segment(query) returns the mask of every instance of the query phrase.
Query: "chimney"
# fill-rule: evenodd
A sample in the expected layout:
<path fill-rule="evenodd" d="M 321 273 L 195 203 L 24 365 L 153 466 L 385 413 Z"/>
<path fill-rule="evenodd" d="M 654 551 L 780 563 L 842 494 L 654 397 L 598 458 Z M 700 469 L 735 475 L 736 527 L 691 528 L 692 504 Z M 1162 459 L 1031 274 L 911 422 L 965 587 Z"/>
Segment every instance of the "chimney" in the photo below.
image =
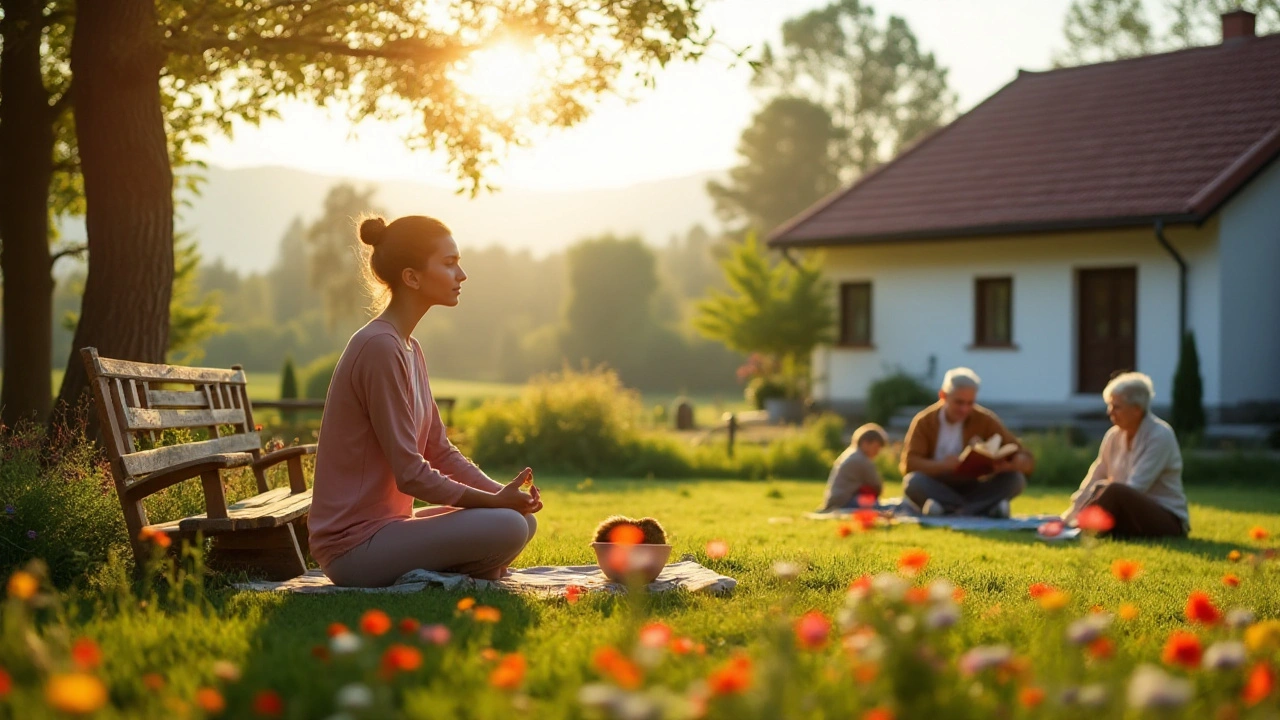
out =
<path fill-rule="evenodd" d="M 1255 26 L 1256 14 L 1241 9 L 1222 14 L 1223 44 L 1255 37 Z"/>

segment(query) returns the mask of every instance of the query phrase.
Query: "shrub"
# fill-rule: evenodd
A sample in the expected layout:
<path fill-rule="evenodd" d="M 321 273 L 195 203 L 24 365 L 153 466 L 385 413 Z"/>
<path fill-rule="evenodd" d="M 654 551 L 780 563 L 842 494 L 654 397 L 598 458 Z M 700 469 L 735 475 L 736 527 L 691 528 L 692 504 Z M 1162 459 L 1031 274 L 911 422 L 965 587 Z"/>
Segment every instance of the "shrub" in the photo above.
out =
<path fill-rule="evenodd" d="M 764 409 L 766 401 L 772 399 L 786 399 L 789 395 L 789 390 L 786 384 L 781 379 L 771 376 L 759 376 L 752 379 L 748 384 L 745 390 L 745 400 L 758 410 Z"/>
<path fill-rule="evenodd" d="M 302 374 L 306 379 L 305 386 L 305 396 L 309 399 L 325 400 L 328 389 L 341 353 L 332 353 L 318 358 L 309 364 L 303 369 Z"/>
<path fill-rule="evenodd" d="M 844 419 L 838 414 L 827 412 L 811 418 L 806 421 L 806 432 L 815 437 L 827 451 L 838 454 L 846 448 L 847 442 L 845 438 L 846 424 Z"/>
<path fill-rule="evenodd" d="M 1194 333 L 1187 331 L 1180 346 L 1180 356 L 1173 383 L 1171 424 L 1181 440 L 1185 443 L 1192 441 L 1202 433 L 1206 424 L 1206 419 L 1203 404 L 1203 388 Z"/>
<path fill-rule="evenodd" d="M 867 412 L 869 421 L 887 425 L 895 413 L 902 407 L 926 406 L 936 399 L 936 395 L 904 370 L 899 369 L 891 374 L 873 382 L 868 389 Z"/>
<path fill-rule="evenodd" d="M 281 376 L 280 396 L 281 400 L 292 400 L 298 398 L 298 383 L 293 360 L 291 356 L 286 356 Z M 292 424 L 296 422 L 296 410 L 284 410 L 281 414 L 285 423 Z"/>

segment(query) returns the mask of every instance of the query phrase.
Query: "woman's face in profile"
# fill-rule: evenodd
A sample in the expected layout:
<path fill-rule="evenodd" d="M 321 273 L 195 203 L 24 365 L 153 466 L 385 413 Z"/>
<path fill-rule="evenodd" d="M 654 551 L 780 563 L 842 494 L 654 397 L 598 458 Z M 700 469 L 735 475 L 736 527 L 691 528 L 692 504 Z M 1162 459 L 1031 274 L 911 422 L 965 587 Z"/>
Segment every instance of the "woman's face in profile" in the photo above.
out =
<path fill-rule="evenodd" d="M 426 268 L 421 274 L 419 291 L 426 302 L 431 306 L 439 305 L 454 306 L 458 305 L 462 282 L 468 279 L 460 264 L 460 254 L 456 241 L 450 236 L 440 242 L 434 254 L 430 257 Z"/>

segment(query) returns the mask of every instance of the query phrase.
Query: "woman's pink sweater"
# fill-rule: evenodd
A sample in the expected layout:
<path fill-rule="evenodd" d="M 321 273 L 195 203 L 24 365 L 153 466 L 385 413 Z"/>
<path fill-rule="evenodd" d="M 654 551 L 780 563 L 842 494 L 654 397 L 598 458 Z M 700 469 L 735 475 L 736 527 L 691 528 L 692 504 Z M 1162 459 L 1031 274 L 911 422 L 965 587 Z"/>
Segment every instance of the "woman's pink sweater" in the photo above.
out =
<path fill-rule="evenodd" d="M 468 486 L 492 493 L 502 489 L 451 444 L 429 386 L 424 353 L 415 338 L 407 347 L 391 323 L 376 318 L 353 335 L 337 364 L 327 395 L 318 443 L 312 504 L 309 519 L 310 552 L 322 567 L 365 542 L 386 524 L 411 517 L 414 498 L 445 507 L 456 503 Z"/>

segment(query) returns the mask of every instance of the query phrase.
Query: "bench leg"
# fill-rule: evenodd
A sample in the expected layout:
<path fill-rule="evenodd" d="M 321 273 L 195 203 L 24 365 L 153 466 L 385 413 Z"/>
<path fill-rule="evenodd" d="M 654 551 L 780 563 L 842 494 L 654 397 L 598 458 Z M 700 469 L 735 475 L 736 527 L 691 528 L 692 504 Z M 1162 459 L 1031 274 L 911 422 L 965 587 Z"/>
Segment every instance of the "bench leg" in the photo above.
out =
<path fill-rule="evenodd" d="M 219 571 L 242 571 L 254 576 L 276 581 L 286 580 L 306 573 L 306 565 L 292 524 L 279 527 L 237 531 L 214 536 L 212 548 L 208 558 L 208 566 Z"/>

